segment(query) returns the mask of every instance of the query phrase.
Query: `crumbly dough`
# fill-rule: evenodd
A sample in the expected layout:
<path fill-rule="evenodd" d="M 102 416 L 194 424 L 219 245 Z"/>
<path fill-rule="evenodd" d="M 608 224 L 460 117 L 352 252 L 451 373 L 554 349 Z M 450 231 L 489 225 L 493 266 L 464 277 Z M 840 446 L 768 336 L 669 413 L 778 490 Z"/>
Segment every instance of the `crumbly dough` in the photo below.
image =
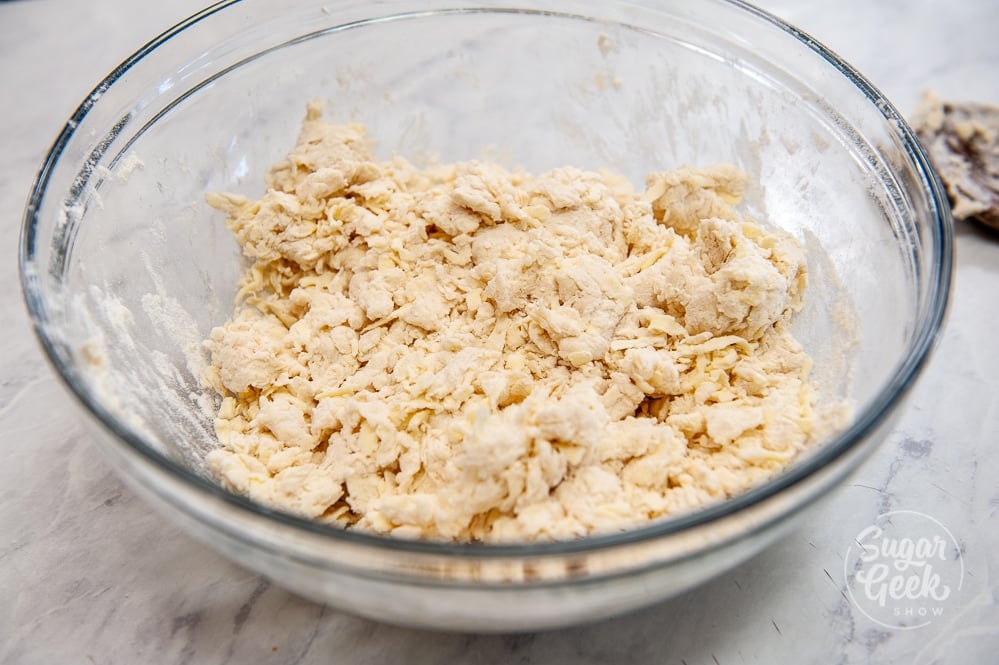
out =
<path fill-rule="evenodd" d="M 651 173 L 641 194 L 618 176 L 565 167 L 534 176 L 475 161 L 419 170 L 400 158 L 374 162 L 362 126 L 325 123 L 318 104 L 311 104 L 296 148 L 268 173 L 268 191 L 259 201 L 232 194 L 211 195 L 250 261 L 235 314 L 206 341 L 213 360 L 205 379 L 223 398 L 216 426 L 221 445 L 208 459 L 226 486 L 266 505 L 331 523 L 404 537 L 495 542 L 565 539 L 628 528 L 729 497 L 780 470 L 813 439 L 815 392 L 808 379 L 810 360 L 788 331 L 788 318 L 800 305 L 806 279 L 803 251 L 793 237 L 763 229 L 737 212 L 745 177 L 731 165 Z"/>

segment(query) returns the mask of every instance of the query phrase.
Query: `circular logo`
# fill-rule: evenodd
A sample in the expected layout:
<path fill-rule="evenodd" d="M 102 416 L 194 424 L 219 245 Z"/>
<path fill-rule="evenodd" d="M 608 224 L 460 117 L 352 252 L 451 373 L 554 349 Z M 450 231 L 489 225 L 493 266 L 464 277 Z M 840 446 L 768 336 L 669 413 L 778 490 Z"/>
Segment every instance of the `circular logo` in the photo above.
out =
<path fill-rule="evenodd" d="M 917 629 L 945 616 L 949 610 L 956 607 L 964 576 L 964 563 L 959 543 L 942 523 L 928 515 L 914 511 L 899 510 L 880 514 L 872 524 L 861 531 L 847 550 L 844 562 L 847 595 L 857 609 L 874 622 L 893 629 Z"/>

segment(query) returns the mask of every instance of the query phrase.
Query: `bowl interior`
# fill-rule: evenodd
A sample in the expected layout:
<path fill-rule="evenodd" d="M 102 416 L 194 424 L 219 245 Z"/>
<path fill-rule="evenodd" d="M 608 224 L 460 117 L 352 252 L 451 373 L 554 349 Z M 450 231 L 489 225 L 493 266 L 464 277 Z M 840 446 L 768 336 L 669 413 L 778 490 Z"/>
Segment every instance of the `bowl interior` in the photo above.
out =
<path fill-rule="evenodd" d="M 440 1 L 433 12 L 407 1 L 365 7 L 349 1 L 334 9 L 301 0 L 276 9 L 250 1 L 207 12 L 116 72 L 63 133 L 36 191 L 25 265 L 29 304 L 59 366 L 86 400 L 156 449 L 199 474 L 208 475 L 201 458 L 217 444 L 212 424 L 216 403 L 201 390 L 198 375 L 206 360 L 200 342 L 230 315 L 243 261 L 219 214 L 204 204 L 206 191 L 261 195 L 264 171 L 293 145 L 306 102 L 323 98 L 329 119 L 365 123 L 381 158 L 399 154 L 417 162 L 488 158 L 536 172 L 564 165 L 617 171 L 642 188 L 646 172 L 690 164 L 735 163 L 751 176 L 745 208 L 752 217 L 795 234 L 807 248 L 811 279 L 805 309 L 794 324 L 799 338 L 815 360 L 815 375 L 826 404 L 849 396 L 862 414 L 898 387 L 899 373 L 928 317 L 940 265 L 933 266 L 935 203 L 896 119 L 869 99 L 872 93 L 764 15 L 723 2 L 659 3 L 655 8 L 578 2 L 591 16 L 543 11 L 540 3 L 524 2 L 518 11 Z"/>

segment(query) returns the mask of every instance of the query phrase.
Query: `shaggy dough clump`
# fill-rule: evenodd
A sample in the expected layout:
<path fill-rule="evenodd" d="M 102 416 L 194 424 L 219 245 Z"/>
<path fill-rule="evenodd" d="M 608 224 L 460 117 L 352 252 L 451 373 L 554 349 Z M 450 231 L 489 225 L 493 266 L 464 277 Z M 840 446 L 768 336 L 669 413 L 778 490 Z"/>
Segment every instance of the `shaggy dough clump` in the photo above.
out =
<path fill-rule="evenodd" d="M 806 278 L 803 251 L 792 237 L 763 229 L 737 212 L 745 177 L 732 166 L 650 173 L 643 194 L 615 175 L 562 168 L 536 176 L 474 161 L 420 171 L 402 159 L 374 162 L 362 126 L 326 124 L 315 104 L 309 106 L 297 147 L 268 173 L 268 192 L 258 201 L 235 195 L 209 195 L 210 204 L 223 211 L 250 264 L 234 317 L 206 342 L 214 361 L 205 378 L 223 398 L 216 425 L 221 445 L 208 459 L 226 486 L 264 504 L 331 523 L 406 537 L 488 542 L 563 539 L 628 528 L 730 496 L 776 473 L 810 442 L 814 423 L 809 358 L 788 332 L 788 318 L 800 305 Z"/>

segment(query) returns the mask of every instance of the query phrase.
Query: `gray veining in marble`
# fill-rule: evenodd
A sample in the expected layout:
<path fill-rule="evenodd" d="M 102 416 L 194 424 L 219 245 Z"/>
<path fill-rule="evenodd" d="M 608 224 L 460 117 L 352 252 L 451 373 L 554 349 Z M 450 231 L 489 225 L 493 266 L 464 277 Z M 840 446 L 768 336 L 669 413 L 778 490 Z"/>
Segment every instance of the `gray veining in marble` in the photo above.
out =
<path fill-rule="evenodd" d="M 4 157 L 0 161 L 0 328 L 5 334 L 0 361 L 0 417 L 3 429 L 0 463 L 0 663 L 76 663 L 102 665 L 145 663 L 526 663 L 630 663 L 731 665 L 749 663 L 990 663 L 999 659 L 999 416 L 996 387 L 999 365 L 993 326 L 999 324 L 999 243 L 996 236 L 963 225 L 958 229 L 955 289 L 946 332 L 900 423 L 877 455 L 807 524 L 755 559 L 698 589 L 659 606 L 595 625 L 547 633 L 489 637 L 425 633 L 380 625 L 302 600 L 235 566 L 170 526 L 121 485 L 74 419 L 66 397 L 36 348 L 21 304 L 14 257 L 21 210 L 34 173 L 59 126 L 97 79 L 152 35 L 198 8 L 198 0 L 163 2 L 26 0 L 0 3 L 0 134 Z M 908 114 L 924 88 L 933 87 L 949 98 L 999 102 L 999 4 L 990 0 L 943 1 L 769 0 L 764 6 L 814 35 L 855 65 Z M 889 630 L 866 619 L 844 595 L 843 558 L 855 535 L 880 513 L 894 508 L 928 513 L 947 525 L 962 546 L 966 575 L 957 611 L 919 631 Z"/>

